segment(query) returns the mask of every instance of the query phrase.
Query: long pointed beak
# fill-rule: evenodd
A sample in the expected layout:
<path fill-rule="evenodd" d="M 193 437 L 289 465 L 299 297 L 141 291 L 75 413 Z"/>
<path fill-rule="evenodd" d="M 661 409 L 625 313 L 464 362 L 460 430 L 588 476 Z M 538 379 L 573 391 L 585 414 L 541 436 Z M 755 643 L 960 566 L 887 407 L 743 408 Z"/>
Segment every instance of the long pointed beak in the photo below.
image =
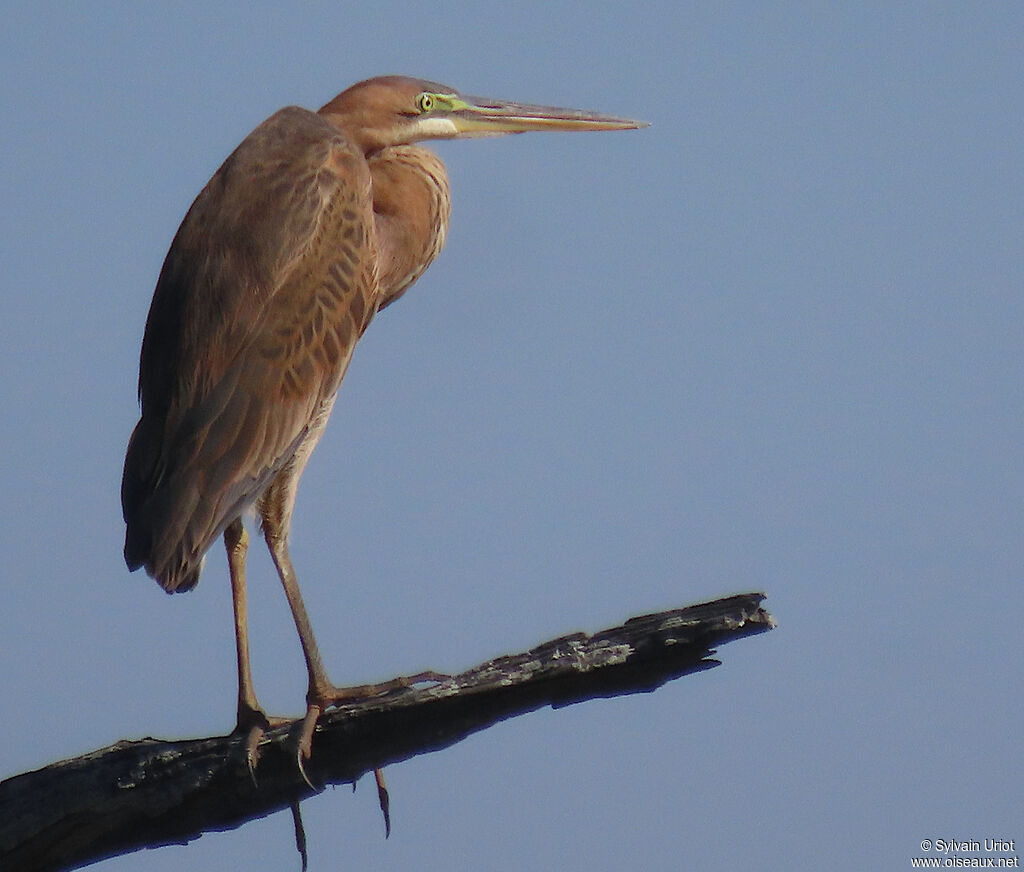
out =
<path fill-rule="evenodd" d="M 469 137 L 507 134 L 531 131 L 569 131 L 638 129 L 649 125 L 645 122 L 599 114 L 584 110 L 523 104 L 478 97 L 460 96 L 456 100 L 456 107 L 448 116 L 456 127 L 457 135 Z"/>

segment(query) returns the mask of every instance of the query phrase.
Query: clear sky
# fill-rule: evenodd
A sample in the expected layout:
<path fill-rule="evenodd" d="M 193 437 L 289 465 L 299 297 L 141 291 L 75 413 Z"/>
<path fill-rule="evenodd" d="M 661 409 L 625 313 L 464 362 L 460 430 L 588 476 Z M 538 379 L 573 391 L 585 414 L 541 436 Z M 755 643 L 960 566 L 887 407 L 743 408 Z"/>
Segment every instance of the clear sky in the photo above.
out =
<path fill-rule="evenodd" d="M 389 768 L 395 832 L 385 843 L 372 785 L 327 792 L 304 805 L 312 869 L 906 869 L 925 838 L 1024 838 L 1021 629 L 1023 457 L 1024 8 L 1019 4 L 335 3 L 8 4 L 0 31 L 0 276 L 0 545 L 2 553 L 0 776 L 17 773 L 127 738 L 205 736 L 232 728 L 235 678 L 226 561 L 215 547 L 197 591 L 173 598 L 123 566 L 119 487 L 125 444 L 137 416 L 135 385 L 143 324 L 162 259 L 189 203 L 230 150 L 262 119 L 288 103 L 315 108 L 354 81 L 382 72 L 420 75 L 475 94 L 588 108 L 650 120 L 651 128 L 630 133 L 533 135 L 437 145 L 454 183 L 448 248 L 409 294 L 375 321 L 358 349 L 330 425 L 300 488 L 292 551 L 332 678 L 353 684 L 429 668 L 456 671 L 569 631 L 599 629 L 636 614 L 761 588 L 780 628 L 721 649 L 724 666 L 645 695 L 539 712 L 490 729 L 449 750 Z M 266 554 L 254 547 L 250 579 L 255 679 L 271 713 L 300 713 L 306 680 L 287 608 Z M 229 833 L 106 863 L 104 870 L 298 869 L 289 815 L 280 814 Z"/>

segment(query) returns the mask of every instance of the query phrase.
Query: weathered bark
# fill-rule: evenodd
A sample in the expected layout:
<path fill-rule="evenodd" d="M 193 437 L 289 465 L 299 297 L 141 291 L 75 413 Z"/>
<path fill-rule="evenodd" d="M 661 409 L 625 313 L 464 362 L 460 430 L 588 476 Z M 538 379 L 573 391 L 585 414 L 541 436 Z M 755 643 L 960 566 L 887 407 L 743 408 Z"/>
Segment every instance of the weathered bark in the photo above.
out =
<path fill-rule="evenodd" d="M 760 604 L 764 594 L 749 593 L 677 610 L 634 618 L 619 626 L 591 635 L 577 633 L 548 642 L 525 653 L 498 658 L 433 686 L 404 689 L 329 711 L 319 721 L 306 771 L 315 785 L 353 782 L 368 771 L 448 746 L 499 721 L 548 705 L 558 707 L 594 698 L 651 691 L 673 678 L 719 665 L 711 656 L 715 645 L 770 629 L 775 623 Z M 76 868 L 113 855 L 169 844 L 184 843 L 208 831 L 225 830 L 288 807 L 314 794 L 299 774 L 289 725 L 267 733 L 254 786 L 235 736 L 169 742 L 153 739 L 127 741 L 0 782 L 0 868 L 33 872 Z"/>

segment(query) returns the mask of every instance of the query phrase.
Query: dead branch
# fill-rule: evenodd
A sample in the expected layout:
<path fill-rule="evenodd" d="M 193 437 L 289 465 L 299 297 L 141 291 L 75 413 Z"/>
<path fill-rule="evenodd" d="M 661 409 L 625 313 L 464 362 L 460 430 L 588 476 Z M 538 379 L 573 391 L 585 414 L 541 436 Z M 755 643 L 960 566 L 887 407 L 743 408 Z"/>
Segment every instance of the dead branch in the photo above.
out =
<path fill-rule="evenodd" d="M 590 635 L 578 633 L 555 639 L 524 653 L 501 657 L 430 687 L 408 688 L 328 711 L 319 721 L 307 772 L 314 784 L 354 783 L 364 773 L 421 754 L 439 750 L 500 721 L 548 705 L 559 707 L 594 698 L 652 691 L 671 679 L 716 666 L 713 647 L 775 626 L 771 616 L 759 606 L 764 594 L 748 593 L 685 608 L 629 619 L 625 624 Z M 185 843 L 209 831 L 225 830 L 294 805 L 313 794 L 297 769 L 288 725 L 269 732 L 261 746 L 257 785 L 253 785 L 236 736 L 171 741 L 151 739 L 124 742 L 0 782 L 0 868 L 33 872 L 71 869 L 137 849 Z"/>

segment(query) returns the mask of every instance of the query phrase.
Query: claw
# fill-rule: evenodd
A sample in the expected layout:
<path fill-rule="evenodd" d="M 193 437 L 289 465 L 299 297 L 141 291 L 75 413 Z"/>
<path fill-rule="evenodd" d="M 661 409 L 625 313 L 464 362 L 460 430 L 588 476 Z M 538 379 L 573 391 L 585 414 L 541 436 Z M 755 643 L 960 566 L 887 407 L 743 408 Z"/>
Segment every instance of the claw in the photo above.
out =
<path fill-rule="evenodd" d="M 296 846 L 297 850 L 300 855 L 302 866 L 302 872 L 306 872 L 308 864 L 307 843 L 306 836 L 301 816 L 300 805 L 296 800 L 291 806 Z"/>
<path fill-rule="evenodd" d="M 310 780 L 305 770 L 303 761 L 310 759 L 312 750 L 312 737 L 315 730 L 317 720 L 321 712 L 321 707 L 312 703 L 307 709 L 307 713 L 303 719 L 297 745 L 297 754 L 296 759 L 299 772 L 306 784 L 315 792 L 321 792 Z"/>
<path fill-rule="evenodd" d="M 385 783 L 382 769 L 379 768 L 374 770 L 374 774 L 376 782 L 380 807 L 384 818 L 386 839 L 390 836 L 391 826 L 389 809 L 390 803 L 388 790 Z"/>
<path fill-rule="evenodd" d="M 309 788 L 315 792 L 320 792 L 318 788 L 312 783 L 307 774 L 304 767 L 302 751 L 299 751 L 296 756 L 296 761 L 298 770 L 303 780 Z"/>
<path fill-rule="evenodd" d="M 262 726 L 254 725 L 249 729 L 245 743 L 245 751 L 246 761 L 249 773 L 253 786 L 258 789 L 258 785 L 255 772 L 256 766 L 258 764 L 260 755 L 258 746 L 265 732 Z"/>
<path fill-rule="evenodd" d="M 246 765 L 254 788 L 258 788 L 255 771 L 260 758 L 259 746 L 266 733 L 274 724 L 258 706 L 240 704 L 235 728 L 232 734 L 244 737 L 243 747 Z"/>

